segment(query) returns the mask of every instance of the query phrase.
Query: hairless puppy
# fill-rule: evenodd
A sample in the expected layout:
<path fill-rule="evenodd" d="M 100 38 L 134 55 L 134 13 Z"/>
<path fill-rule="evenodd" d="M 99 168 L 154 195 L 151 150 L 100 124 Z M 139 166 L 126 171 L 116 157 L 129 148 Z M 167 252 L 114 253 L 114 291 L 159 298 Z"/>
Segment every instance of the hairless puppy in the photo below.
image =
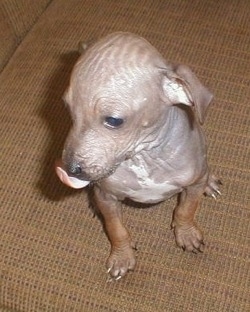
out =
<path fill-rule="evenodd" d="M 119 279 L 135 267 L 134 244 L 127 230 L 122 222 L 121 201 L 127 198 L 144 203 L 158 203 L 180 192 L 180 199 L 174 211 L 172 223 L 177 245 L 188 251 L 202 251 L 204 243 L 202 233 L 194 221 L 194 216 L 204 193 L 214 197 L 220 193 L 219 188 L 220 181 L 209 172 L 206 154 L 206 142 L 200 125 L 204 122 L 207 109 L 213 96 L 201 83 L 195 75 L 187 66 L 168 63 L 148 41 L 136 35 L 125 32 L 116 32 L 100 40 L 81 55 L 73 70 L 68 89 L 63 96 L 72 117 L 73 126 L 66 140 L 61 160 L 56 162 L 56 172 L 63 183 L 74 188 L 82 188 L 90 184 L 94 186 L 95 202 L 103 217 L 107 234 L 111 244 L 111 252 L 107 262 L 107 270 L 113 278 Z"/>

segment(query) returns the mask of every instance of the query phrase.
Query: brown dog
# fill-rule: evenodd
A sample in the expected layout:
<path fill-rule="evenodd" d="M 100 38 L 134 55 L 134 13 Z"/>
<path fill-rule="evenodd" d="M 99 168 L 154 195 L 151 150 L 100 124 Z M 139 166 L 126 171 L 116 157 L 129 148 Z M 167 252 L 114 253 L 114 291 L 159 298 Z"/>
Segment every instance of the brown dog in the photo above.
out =
<path fill-rule="evenodd" d="M 209 173 L 206 156 L 206 143 L 200 124 L 204 122 L 206 111 L 212 96 L 188 67 L 168 63 L 151 44 L 142 38 L 130 33 L 119 32 L 109 35 L 88 49 L 79 59 L 73 70 L 69 86 L 64 96 L 73 120 L 73 126 L 66 141 L 61 161 L 57 162 L 56 171 L 63 183 L 75 188 L 83 188 L 91 182 L 94 187 L 96 204 L 103 216 L 108 236 L 111 243 L 111 253 L 107 262 L 107 268 L 112 277 L 119 278 L 135 267 L 134 246 L 129 234 L 122 222 L 120 201 L 126 198 L 145 203 L 156 203 L 164 200 L 177 193 L 181 193 L 179 203 L 175 210 L 172 223 L 177 244 L 187 251 L 201 251 L 203 243 L 203 236 L 194 221 L 195 212 L 200 202 L 203 193 L 213 196 L 219 194 L 218 180 Z M 197 112 L 198 122 L 196 120 L 193 109 Z"/>

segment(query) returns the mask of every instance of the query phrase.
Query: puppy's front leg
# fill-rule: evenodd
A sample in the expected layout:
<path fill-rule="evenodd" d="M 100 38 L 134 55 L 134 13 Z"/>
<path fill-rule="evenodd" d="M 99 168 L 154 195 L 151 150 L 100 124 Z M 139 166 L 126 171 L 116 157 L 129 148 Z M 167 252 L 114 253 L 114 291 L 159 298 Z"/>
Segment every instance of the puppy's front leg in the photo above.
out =
<path fill-rule="evenodd" d="M 111 244 L 111 252 L 106 264 L 108 271 L 112 277 L 118 279 L 126 274 L 129 270 L 133 270 L 135 266 L 136 262 L 133 250 L 133 245 L 130 236 L 128 232 L 122 223 L 122 219 L 121 204 L 112 196 L 104 192 L 97 186 L 95 186 L 95 200 L 96 204 L 102 215 L 104 219 L 104 223 L 107 234 Z"/>
<path fill-rule="evenodd" d="M 191 251 L 195 253 L 198 251 L 202 252 L 202 246 L 204 245 L 202 232 L 199 229 L 195 223 L 194 219 L 195 213 L 199 205 L 201 198 L 203 195 L 206 183 L 202 183 L 187 187 L 180 195 L 180 201 L 178 205 L 175 209 L 173 218 L 172 227 L 174 228 L 175 238 L 178 246 L 182 247 L 184 250 Z"/>

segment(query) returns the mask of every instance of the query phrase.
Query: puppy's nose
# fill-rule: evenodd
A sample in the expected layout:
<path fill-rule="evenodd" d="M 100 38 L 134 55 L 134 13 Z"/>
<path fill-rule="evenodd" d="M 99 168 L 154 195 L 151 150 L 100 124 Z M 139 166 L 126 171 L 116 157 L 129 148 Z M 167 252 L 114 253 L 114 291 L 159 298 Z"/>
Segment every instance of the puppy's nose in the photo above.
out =
<path fill-rule="evenodd" d="M 77 163 L 72 163 L 67 166 L 67 170 L 69 175 L 78 176 L 82 174 L 82 170 L 81 166 Z"/>

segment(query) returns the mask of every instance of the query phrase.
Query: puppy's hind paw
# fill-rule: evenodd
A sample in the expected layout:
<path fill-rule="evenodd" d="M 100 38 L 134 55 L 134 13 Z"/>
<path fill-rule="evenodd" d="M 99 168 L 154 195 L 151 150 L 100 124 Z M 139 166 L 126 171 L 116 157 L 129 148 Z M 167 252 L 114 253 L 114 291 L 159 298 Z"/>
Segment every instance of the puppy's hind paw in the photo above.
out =
<path fill-rule="evenodd" d="M 222 184 L 221 180 L 220 180 L 216 177 L 214 175 L 210 175 L 212 176 L 209 176 L 208 183 L 205 189 L 204 195 L 205 193 L 205 195 L 213 197 L 215 200 L 218 198 L 216 197 L 221 195 L 220 188 L 220 187 Z"/>
<path fill-rule="evenodd" d="M 183 249 L 183 251 L 187 251 L 192 252 L 196 254 L 198 253 L 202 253 L 204 248 L 204 244 L 202 232 L 201 232 L 194 224 L 190 226 L 186 225 L 179 226 L 181 225 L 173 225 L 174 232 L 177 245 Z"/>

